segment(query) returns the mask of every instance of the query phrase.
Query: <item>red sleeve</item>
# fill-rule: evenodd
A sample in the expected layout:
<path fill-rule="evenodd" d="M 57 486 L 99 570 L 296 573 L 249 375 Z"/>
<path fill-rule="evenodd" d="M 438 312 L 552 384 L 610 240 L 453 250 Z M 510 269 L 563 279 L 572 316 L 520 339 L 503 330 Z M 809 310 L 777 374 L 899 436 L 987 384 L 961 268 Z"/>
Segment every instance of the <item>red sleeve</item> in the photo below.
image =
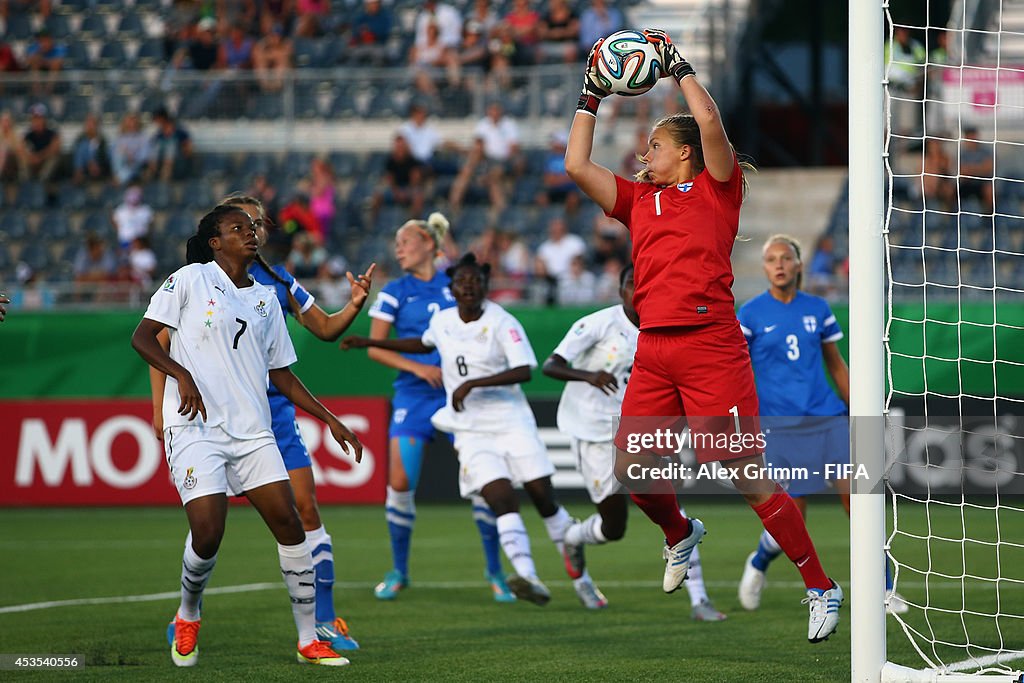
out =
<path fill-rule="evenodd" d="M 616 186 L 616 197 L 615 204 L 611 212 L 605 214 L 610 217 L 614 218 L 622 223 L 631 231 L 631 211 L 634 201 L 634 190 L 637 183 L 629 181 L 617 175 L 615 176 Z"/>
<path fill-rule="evenodd" d="M 732 174 L 728 180 L 723 182 L 715 179 L 705 170 L 709 183 L 716 193 L 726 201 L 735 206 L 741 205 L 743 197 L 743 172 L 739 164 L 736 154 L 734 152 L 734 161 Z"/>

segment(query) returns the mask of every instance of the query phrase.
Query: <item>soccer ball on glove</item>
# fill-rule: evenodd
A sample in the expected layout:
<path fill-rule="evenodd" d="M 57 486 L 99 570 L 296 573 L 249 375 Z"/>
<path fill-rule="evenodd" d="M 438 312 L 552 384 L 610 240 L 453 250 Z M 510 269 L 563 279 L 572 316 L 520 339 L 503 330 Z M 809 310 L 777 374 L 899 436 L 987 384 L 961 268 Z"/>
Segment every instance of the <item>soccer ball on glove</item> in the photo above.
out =
<path fill-rule="evenodd" d="M 623 30 L 614 33 L 605 38 L 598 51 L 595 66 L 598 78 L 610 93 L 626 96 L 636 96 L 648 92 L 664 74 L 662 61 L 657 49 L 642 32 L 634 30 Z"/>

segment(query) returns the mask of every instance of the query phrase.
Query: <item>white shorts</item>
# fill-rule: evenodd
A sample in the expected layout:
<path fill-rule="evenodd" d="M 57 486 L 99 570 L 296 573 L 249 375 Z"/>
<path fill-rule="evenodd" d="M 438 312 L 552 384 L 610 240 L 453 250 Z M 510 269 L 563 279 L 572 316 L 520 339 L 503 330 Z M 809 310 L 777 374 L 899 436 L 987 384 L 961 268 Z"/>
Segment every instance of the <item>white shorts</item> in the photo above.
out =
<path fill-rule="evenodd" d="M 164 443 L 171 475 L 183 505 L 196 498 L 217 494 L 239 495 L 245 492 L 270 483 L 290 479 L 273 435 L 251 439 L 237 439 L 229 435 L 220 427 L 167 427 L 164 431 Z"/>
<path fill-rule="evenodd" d="M 547 454 L 546 448 L 536 432 L 518 431 L 505 433 L 456 432 L 454 445 L 457 451 L 460 465 L 460 494 L 464 499 L 478 494 L 485 485 L 500 479 L 507 479 L 518 485 L 552 475 L 556 471 Z"/>
<path fill-rule="evenodd" d="M 589 495 L 593 503 L 597 504 L 611 495 L 621 492 L 622 486 L 615 476 L 614 472 L 615 458 L 615 447 L 613 441 L 592 442 L 578 439 L 574 437 L 571 440 L 571 449 L 577 460 L 577 466 L 582 476 Z"/>

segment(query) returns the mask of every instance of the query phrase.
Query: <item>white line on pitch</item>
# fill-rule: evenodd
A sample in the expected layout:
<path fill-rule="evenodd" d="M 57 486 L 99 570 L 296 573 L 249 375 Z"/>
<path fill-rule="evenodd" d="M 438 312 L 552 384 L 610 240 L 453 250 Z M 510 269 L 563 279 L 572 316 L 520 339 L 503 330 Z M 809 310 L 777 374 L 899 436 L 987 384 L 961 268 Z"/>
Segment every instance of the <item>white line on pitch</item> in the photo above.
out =
<path fill-rule="evenodd" d="M 144 602 L 179 599 L 180 591 L 147 594 L 59 600 L 12 605 L 0 607 L 0 614 L 19 613 L 61 607 Z M 280 581 L 207 588 L 205 594 L 212 595 L 254 592 L 285 588 Z M 418 588 L 445 590 L 464 589 L 485 586 L 483 581 L 418 581 L 413 584 Z M 660 587 L 662 582 L 635 580 L 607 580 L 599 582 L 602 587 L 623 588 L 647 588 Z M 360 590 L 372 588 L 375 584 L 371 582 L 350 582 L 340 581 L 335 583 L 335 588 Z M 769 588 L 804 589 L 803 583 L 794 581 L 772 581 Z M 736 583 L 732 581 L 706 581 L 708 588 L 734 588 Z M 930 588 L 960 588 L 959 582 L 931 582 Z M 572 583 L 564 580 L 547 581 L 548 586 L 567 587 Z M 924 582 L 905 583 L 901 582 L 901 586 L 924 589 Z"/>
<path fill-rule="evenodd" d="M 1009 651 L 965 660 L 948 665 L 946 669 L 950 671 L 962 671 L 970 669 L 979 669 L 987 666 L 1016 660 L 1024 658 L 1024 651 Z"/>

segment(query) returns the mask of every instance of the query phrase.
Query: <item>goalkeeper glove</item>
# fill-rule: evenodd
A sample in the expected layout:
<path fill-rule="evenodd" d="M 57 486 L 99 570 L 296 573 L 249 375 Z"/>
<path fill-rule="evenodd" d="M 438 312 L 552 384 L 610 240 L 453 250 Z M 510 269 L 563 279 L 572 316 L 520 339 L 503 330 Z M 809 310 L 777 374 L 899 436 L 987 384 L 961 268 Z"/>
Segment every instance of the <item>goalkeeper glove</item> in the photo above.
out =
<path fill-rule="evenodd" d="M 664 31 L 657 29 L 644 29 L 643 33 L 648 40 L 655 48 L 661 58 L 663 71 L 674 78 L 678 83 L 688 76 L 695 76 L 695 70 L 681 55 L 675 45 Z"/>
<path fill-rule="evenodd" d="M 604 40 L 603 38 L 595 42 L 586 60 L 586 70 L 583 84 L 577 105 L 577 112 L 584 112 L 595 117 L 601 100 L 611 94 L 608 88 L 602 84 L 596 65 L 599 58 L 598 52 Z"/>

